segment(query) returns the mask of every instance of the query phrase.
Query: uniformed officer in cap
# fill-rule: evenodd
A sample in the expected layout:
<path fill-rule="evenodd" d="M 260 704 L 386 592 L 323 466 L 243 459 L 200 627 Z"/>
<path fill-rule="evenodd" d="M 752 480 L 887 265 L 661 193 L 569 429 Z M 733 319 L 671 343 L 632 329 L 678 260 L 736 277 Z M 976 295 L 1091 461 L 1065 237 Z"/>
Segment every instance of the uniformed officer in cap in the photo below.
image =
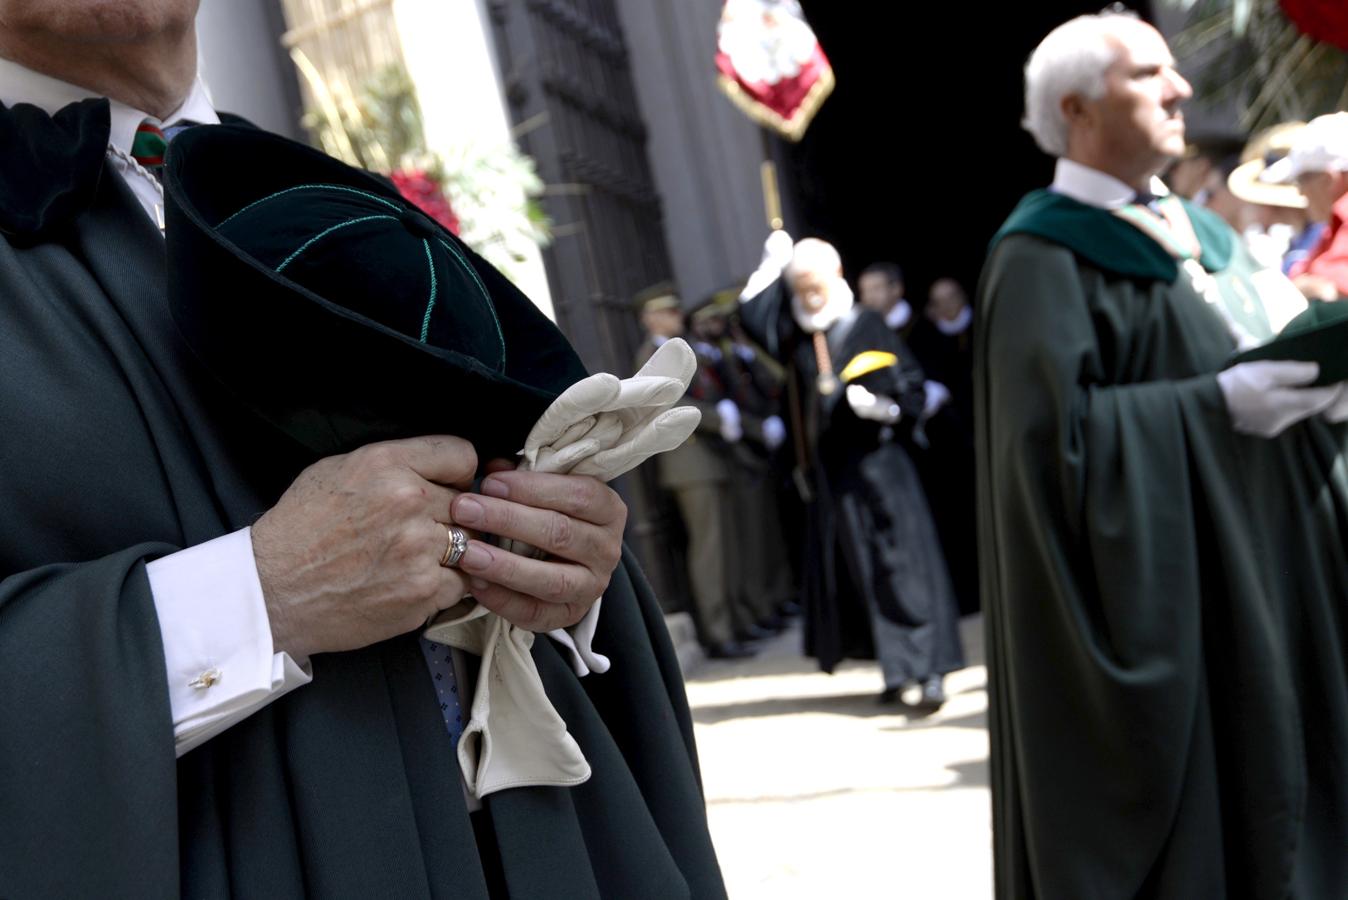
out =
<path fill-rule="evenodd" d="M 687 560 L 691 594 L 691 609 L 702 646 L 711 658 L 744 658 L 754 653 L 735 638 L 752 622 L 736 611 L 734 599 L 739 581 L 734 550 L 735 514 L 729 486 L 733 477 L 730 446 L 743 438 L 740 408 L 728 395 L 715 363 L 705 352 L 698 352 L 699 366 L 683 402 L 701 409 L 703 419 L 697 431 L 679 449 L 665 454 L 656 462 L 659 485 L 673 493 L 688 536 Z M 646 289 L 636 299 L 647 337 L 638 350 L 634 368 L 639 369 L 664 342 L 686 333 L 685 316 L 674 285 L 665 282 Z"/>

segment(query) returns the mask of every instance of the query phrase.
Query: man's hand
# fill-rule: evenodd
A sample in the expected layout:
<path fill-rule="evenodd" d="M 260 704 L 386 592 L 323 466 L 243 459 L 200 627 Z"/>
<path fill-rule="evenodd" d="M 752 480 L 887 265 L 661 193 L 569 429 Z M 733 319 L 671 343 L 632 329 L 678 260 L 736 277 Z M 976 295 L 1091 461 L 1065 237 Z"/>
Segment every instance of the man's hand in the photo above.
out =
<path fill-rule="evenodd" d="M 540 633 L 576 624 L 602 595 L 621 558 L 622 538 L 628 510 L 616 492 L 593 477 L 517 471 L 495 471 L 482 481 L 482 495 L 464 494 L 454 499 L 451 511 L 454 521 L 482 532 L 522 541 L 550 555 L 547 559 L 533 559 L 473 539 L 457 567 L 470 578 L 471 595 L 482 605 L 518 627 Z"/>
<path fill-rule="evenodd" d="M 477 468 L 477 455 L 469 443 L 454 437 L 437 436 L 372 444 L 342 456 L 323 459 L 303 471 L 278 502 L 252 527 L 254 553 L 270 620 L 275 649 L 302 658 L 317 653 L 359 648 L 416 629 L 436 613 L 457 603 L 466 593 L 465 574 L 438 565 L 447 545 L 446 522 L 452 522 L 450 508 L 458 490 L 469 487 Z"/>

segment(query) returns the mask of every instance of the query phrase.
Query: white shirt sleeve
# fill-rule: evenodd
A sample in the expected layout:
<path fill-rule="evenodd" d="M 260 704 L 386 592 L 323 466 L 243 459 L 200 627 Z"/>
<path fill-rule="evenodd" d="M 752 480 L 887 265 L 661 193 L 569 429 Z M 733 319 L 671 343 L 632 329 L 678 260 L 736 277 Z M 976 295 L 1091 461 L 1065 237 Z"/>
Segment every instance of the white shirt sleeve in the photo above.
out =
<path fill-rule="evenodd" d="M 176 753 L 180 756 L 257 711 L 288 692 L 313 680 L 307 659 L 302 666 L 286 653 L 274 653 L 270 626 L 252 548 L 250 529 L 245 529 L 155 560 L 146 566 L 160 627 L 165 656 Z"/>

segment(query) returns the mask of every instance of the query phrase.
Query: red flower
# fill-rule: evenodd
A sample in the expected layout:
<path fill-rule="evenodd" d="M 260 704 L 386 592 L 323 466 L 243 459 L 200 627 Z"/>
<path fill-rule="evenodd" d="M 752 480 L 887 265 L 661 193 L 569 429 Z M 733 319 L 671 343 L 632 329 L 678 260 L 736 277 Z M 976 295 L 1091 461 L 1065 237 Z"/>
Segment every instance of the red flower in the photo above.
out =
<path fill-rule="evenodd" d="M 390 176 L 400 194 L 427 215 L 457 236 L 460 232 L 460 223 L 442 189 L 438 183 L 427 175 L 426 171 L 415 169 L 394 171 Z"/>
<path fill-rule="evenodd" d="M 1299 31 L 1318 41 L 1330 44 L 1344 50 L 1348 50 L 1348 4 L 1341 0 L 1279 0 L 1282 10 Z"/>

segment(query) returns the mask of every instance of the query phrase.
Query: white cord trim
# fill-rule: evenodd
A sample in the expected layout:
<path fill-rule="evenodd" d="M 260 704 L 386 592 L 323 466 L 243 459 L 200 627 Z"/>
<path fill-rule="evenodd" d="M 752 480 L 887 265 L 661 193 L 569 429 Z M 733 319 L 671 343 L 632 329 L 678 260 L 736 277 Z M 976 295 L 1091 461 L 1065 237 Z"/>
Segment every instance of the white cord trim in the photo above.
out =
<path fill-rule="evenodd" d="M 161 232 L 165 230 L 164 195 L 163 187 L 159 179 L 128 153 L 120 148 L 110 144 L 107 149 L 106 155 L 120 162 L 154 187 L 158 195 L 158 201 L 155 205 L 151 215 Z"/>
<path fill-rule="evenodd" d="M 107 151 L 108 155 L 115 157 L 124 163 L 154 186 L 162 202 L 164 194 L 163 187 L 159 179 L 128 153 L 120 148 L 109 144 Z"/>

